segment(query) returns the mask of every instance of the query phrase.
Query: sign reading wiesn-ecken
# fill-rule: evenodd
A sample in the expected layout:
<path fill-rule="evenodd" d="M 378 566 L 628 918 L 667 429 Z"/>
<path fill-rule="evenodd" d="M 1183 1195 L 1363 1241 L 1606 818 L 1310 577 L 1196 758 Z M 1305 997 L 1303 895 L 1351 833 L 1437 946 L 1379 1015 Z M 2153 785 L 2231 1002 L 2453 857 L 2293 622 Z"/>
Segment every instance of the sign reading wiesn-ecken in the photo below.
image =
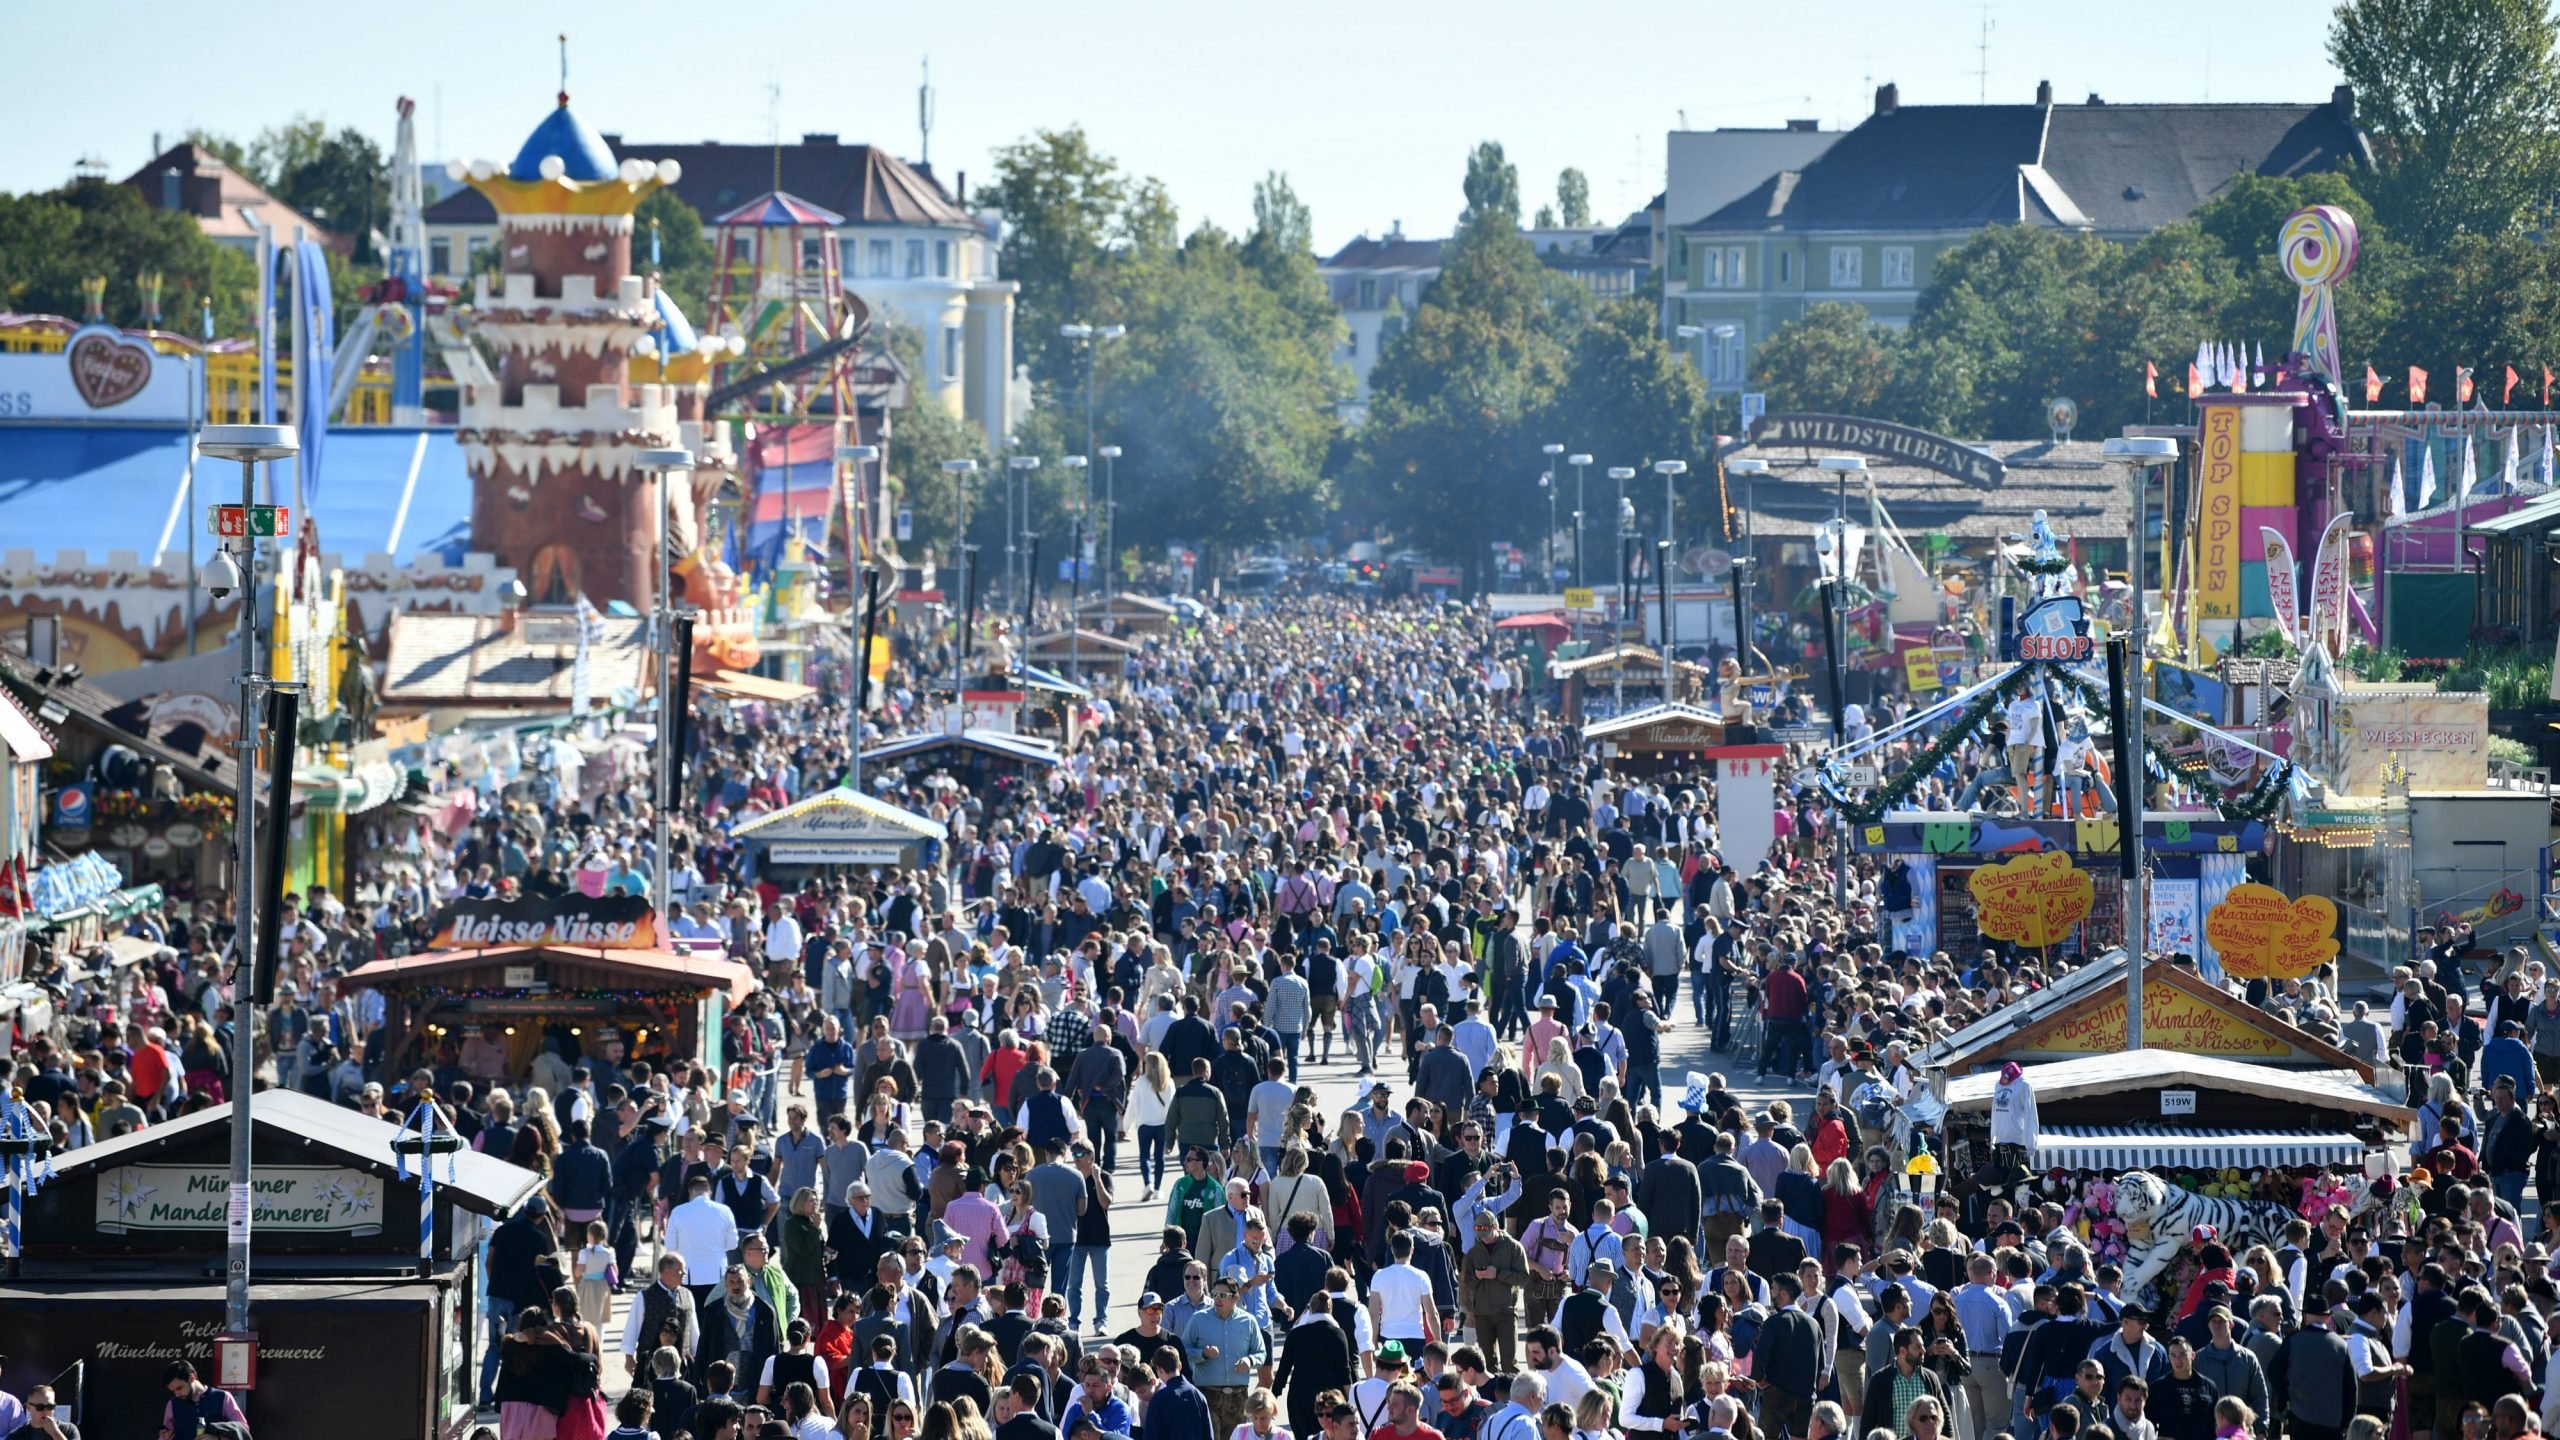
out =
<path fill-rule="evenodd" d="M 231 1183 L 227 1168 L 137 1164 L 113 1168 L 97 1180 L 95 1225 L 103 1233 L 173 1230 L 212 1231 L 226 1229 Z M 384 1182 L 378 1177 L 345 1168 L 260 1165 L 253 1174 L 251 1220 L 254 1231 L 322 1232 L 367 1235 L 380 1232 L 384 1213 Z"/>

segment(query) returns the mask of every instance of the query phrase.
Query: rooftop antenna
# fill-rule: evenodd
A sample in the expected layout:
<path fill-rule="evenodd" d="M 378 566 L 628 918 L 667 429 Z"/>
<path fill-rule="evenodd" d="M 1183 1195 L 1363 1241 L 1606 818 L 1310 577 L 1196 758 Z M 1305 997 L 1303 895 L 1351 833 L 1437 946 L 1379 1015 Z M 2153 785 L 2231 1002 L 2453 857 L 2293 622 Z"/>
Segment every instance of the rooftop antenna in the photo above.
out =
<path fill-rule="evenodd" d="M 1685 132 L 1690 128 L 1686 115 L 1685 107 L 1676 109 L 1676 114 L 1678 118 L 1678 128 Z"/>
<path fill-rule="evenodd" d="M 930 134 L 934 119 L 934 93 L 930 79 L 930 60 L 928 54 L 921 62 L 921 81 L 918 92 L 918 114 L 920 133 L 919 167 L 930 170 Z"/>
<path fill-rule="evenodd" d="M 563 107 L 569 103 L 568 84 L 568 76 L 567 35 L 563 32 L 558 35 L 560 76 L 558 100 Z"/>
<path fill-rule="evenodd" d="M 1987 61 L 1989 39 L 1996 23 L 1991 17 L 1989 4 L 1986 0 L 1981 9 L 1980 33 L 1978 43 L 1978 66 L 1977 70 L 1978 90 L 1978 104 L 1987 104 Z"/>
<path fill-rule="evenodd" d="M 781 88 L 777 80 L 764 86 L 768 94 L 770 139 L 772 148 L 772 183 L 770 188 L 775 192 L 780 192 L 781 149 L 779 111 Z"/>

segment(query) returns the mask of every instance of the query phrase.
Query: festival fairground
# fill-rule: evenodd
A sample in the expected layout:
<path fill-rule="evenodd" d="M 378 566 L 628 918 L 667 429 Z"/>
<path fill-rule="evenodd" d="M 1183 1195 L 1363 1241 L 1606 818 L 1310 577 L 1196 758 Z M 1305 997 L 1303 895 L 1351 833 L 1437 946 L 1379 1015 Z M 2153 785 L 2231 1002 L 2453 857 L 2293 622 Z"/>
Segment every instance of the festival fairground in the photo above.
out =
<path fill-rule="evenodd" d="M 1514 8 L 1366 16 L 1394 72 L 1283 17 L 1186 13 L 1184 56 L 1131 75 L 1130 45 L 1162 23 L 1117 0 L 1068 16 L 870 16 L 752 59 L 642 23 L 565 36 L 507 14 L 349 68 L 341 17 L 289 0 L 267 26 L 142 3 L 23 17 L 29 55 L 75 55 L 147 26 L 181 65 L 304 85 L 98 90 L 50 67 L 0 105 L 0 1440 L 2518 1440 L 2560 1429 L 2560 682 L 2560 263 L 2560 47 L 2547 0 L 2301 0 L 2204 21 L 2175 15 L 1654 15 L 1569 58 Z M 750 6 L 736 33 L 804 33 Z"/>

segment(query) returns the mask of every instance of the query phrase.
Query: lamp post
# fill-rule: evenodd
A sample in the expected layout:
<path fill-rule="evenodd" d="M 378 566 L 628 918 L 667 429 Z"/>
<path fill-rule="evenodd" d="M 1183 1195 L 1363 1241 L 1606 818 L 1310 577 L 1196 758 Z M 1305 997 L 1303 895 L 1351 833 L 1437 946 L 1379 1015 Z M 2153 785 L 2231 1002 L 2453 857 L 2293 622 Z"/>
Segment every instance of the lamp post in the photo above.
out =
<path fill-rule="evenodd" d="M 1118 447 L 1106 447 L 1098 452 L 1095 445 L 1095 389 L 1100 349 L 1102 345 L 1125 337 L 1128 328 L 1123 324 L 1095 325 L 1084 323 L 1066 323 L 1059 327 L 1061 337 L 1084 344 L 1086 357 L 1084 408 L 1085 432 L 1085 451 L 1082 457 L 1071 457 L 1070 463 L 1081 462 L 1079 468 L 1089 468 L 1093 457 L 1098 453 L 1110 457 L 1119 454 Z M 1076 560 L 1081 563 L 1081 538 L 1078 534 Z M 1071 609 L 1068 628 L 1074 629 L 1074 617 Z"/>
<path fill-rule="evenodd" d="M 1006 580 L 1009 589 L 1015 582 L 1017 557 L 1026 547 L 1017 547 L 1018 536 L 1027 536 L 1030 532 L 1028 524 L 1029 506 L 1028 488 L 1031 474 L 1041 466 L 1041 458 L 1034 455 L 1015 455 L 1008 457 L 1009 482 L 1007 491 Z M 1015 518 L 1015 495 L 1018 488 L 1021 494 L 1020 509 L 1021 520 L 1018 533 Z M 1024 588 L 1028 590 L 1027 575 Z"/>
<path fill-rule="evenodd" d="M 961 689 L 960 658 L 967 644 L 962 607 L 968 595 L 971 547 L 967 542 L 970 505 L 969 477 L 979 473 L 979 463 L 973 459 L 953 459 L 942 462 L 942 471 L 952 476 L 959 501 L 959 518 L 954 543 L 958 564 L 957 597 L 947 593 L 944 602 L 957 623 L 953 653 L 953 678 L 955 705 Z"/>
<path fill-rule="evenodd" d="M 1124 453 L 1121 446 L 1112 444 L 1099 447 L 1098 452 L 1104 463 L 1105 477 L 1103 527 L 1103 571 L 1112 577 L 1110 593 L 1116 593 L 1117 582 L 1116 509 L 1116 479 L 1114 462 Z"/>
<path fill-rule="evenodd" d="M 1754 654 L 1754 638 L 1748 593 L 1755 583 L 1751 573 L 1756 564 L 1752 541 L 1755 528 L 1753 519 L 1757 480 L 1768 472 L 1766 460 L 1744 457 L 1726 462 L 1727 475 L 1741 475 L 1744 479 L 1742 554 L 1734 558 L 1732 564 L 1737 626 L 1737 646 L 1743 674 L 1747 677 L 1751 672 Z"/>
<path fill-rule="evenodd" d="M 1578 485 L 1574 515 L 1576 520 L 1576 538 L 1573 581 L 1578 586 L 1584 583 L 1583 538 L 1581 523 L 1584 495 Z M 1541 452 L 1546 458 L 1547 474 L 1554 477 L 1558 458 L 1567 450 L 1562 443 L 1550 442 L 1541 445 Z"/>
<path fill-rule="evenodd" d="M 1070 455 L 1063 458 L 1062 464 L 1077 473 L 1071 478 L 1075 493 L 1069 562 L 1070 572 L 1070 601 L 1066 616 L 1070 655 L 1070 670 L 1067 679 L 1074 683 L 1080 673 L 1080 639 L 1076 612 L 1080 596 L 1086 528 L 1086 513 L 1089 507 L 1089 458 L 1083 455 Z"/>
<path fill-rule="evenodd" d="M 263 638 L 259 622 L 257 537 L 247 535 L 223 540 L 200 578 L 217 600 L 236 589 L 241 597 L 239 628 L 240 663 L 235 812 L 235 1033 L 244 1037 L 261 1033 L 256 955 L 255 777 L 261 715 L 258 653 Z M 225 1331 L 236 1335 L 248 1332 L 252 1147 L 251 1093 L 254 1088 L 254 1045 L 233 1045 L 231 1087 L 233 1102 L 226 1286 Z M 243 508 L 256 504 L 256 465 L 299 452 L 294 430 L 278 425 L 206 426 L 197 447 L 201 455 L 240 463 Z M 270 805 L 285 806 L 291 797 L 278 793 Z M 285 824 L 285 813 L 278 808 L 270 823 Z M 276 736 L 275 744 L 290 746 L 292 737 Z"/>
<path fill-rule="evenodd" d="M 1573 465 L 1576 470 L 1578 503 L 1584 491 L 1584 471 L 1592 462 L 1593 457 L 1589 454 L 1577 453 L 1564 456 L 1564 463 Z M 1554 470 L 1552 459 L 1549 466 L 1550 472 Z"/>
<path fill-rule="evenodd" d="M 1658 588 L 1662 597 L 1661 669 L 1666 703 L 1672 699 L 1671 614 L 1669 606 L 1670 567 L 1675 548 L 1676 479 L 1688 471 L 1687 461 L 1665 458 L 1654 463 L 1653 470 L 1663 477 L 1665 501 L 1660 553 L 1660 562 L 1664 568 L 1658 578 Z"/>
<path fill-rule="evenodd" d="M 876 582 L 862 583 L 871 567 L 862 557 L 862 545 L 859 537 L 848 553 L 848 629 L 854 640 L 852 666 L 848 676 L 849 720 L 847 730 L 849 783 L 856 790 L 860 789 L 863 712 L 867 694 L 871 613 L 876 597 Z M 860 487 L 864 478 L 863 465 L 881 459 L 881 447 L 863 444 L 837 447 L 838 460 L 852 464 L 858 494 L 869 494 Z"/>
<path fill-rule="evenodd" d="M 2124 731 L 2117 743 L 2119 845 L 2122 867 L 2128 980 L 2127 1049 L 2143 1049 L 2144 979 L 2146 941 L 2142 856 L 2147 805 L 2146 762 L 2143 748 L 2144 654 L 2142 557 L 2145 540 L 2148 488 L 2162 467 L 2177 462 L 2177 441 L 2166 437 L 2122 437 L 2106 440 L 2102 451 L 2107 457 L 2131 463 L 2132 516 L 2128 533 L 2129 614 L 2124 706 Z"/>
<path fill-rule="evenodd" d="M 1544 493 L 1549 511 L 1549 523 L 1544 533 L 1543 555 L 1544 567 L 1541 578 L 1541 587 L 1555 583 L 1554 548 L 1557 524 L 1555 476 L 1550 472 L 1542 472 L 1539 481 L 1540 488 Z"/>
<path fill-rule="evenodd" d="M 1846 638 L 1845 587 L 1849 569 L 1846 509 L 1846 489 L 1851 474 L 1864 475 L 1867 468 L 1863 456 L 1820 456 L 1817 467 L 1836 476 L 1837 505 L 1833 526 L 1833 577 L 1825 616 L 1826 646 L 1831 655 L 1833 721 L 1835 748 L 1845 742 L 1845 667 L 1843 660 Z M 1835 903 L 1845 911 L 1846 861 L 1845 827 L 1835 824 Z"/>
<path fill-rule="evenodd" d="M 1612 466 L 1607 468 L 1606 476 L 1617 483 L 1617 495 L 1621 512 L 1627 508 L 1626 493 L 1626 483 L 1639 475 L 1637 469 L 1630 466 Z M 1623 572 L 1623 547 L 1621 547 L 1620 564 Z M 1623 589 L 1624 573 L 1619 576 L 1619 583 Z"/>
<path fill-rule="evenodd" d="M 654 477 L 658 527 L 654 546 L 656 557 L 652 627 L 654 638 L 659 727 L 653 781 L 653 839 L 656 860 L 652 868 L 652 903 L 663 924 L 670 900 L 672 779 L 678 708 L 683 698 L 675 694 L 673 632 L 665 526 L 668 518 L 669 476 L 679 472 L 689 474 L 695 462 L 692 454 L 681 446 L 643 449 L 634 460 L 638 468 Z"/>

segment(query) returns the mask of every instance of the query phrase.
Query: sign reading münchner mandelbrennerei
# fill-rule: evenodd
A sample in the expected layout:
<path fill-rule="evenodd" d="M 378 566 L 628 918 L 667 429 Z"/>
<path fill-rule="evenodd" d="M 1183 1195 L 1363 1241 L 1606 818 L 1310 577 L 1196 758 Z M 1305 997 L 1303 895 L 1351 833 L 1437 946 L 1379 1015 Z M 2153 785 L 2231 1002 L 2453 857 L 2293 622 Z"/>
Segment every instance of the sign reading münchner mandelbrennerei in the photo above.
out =
<path fill-rule="evenodd" d="M 230 1196 L 230 1175 L 225 1167 L 135 1164 L 117 1167 L 98 1177 L 95 1225 L 102 1233 L 121 1234 L 133 1231 L 224 1231 Z M 260 1166 L 253 1173 L 252 1223 L 254 1231 L 323 1232 L 362 1236 L 380 1232 L 384 1216 L 384 1182 L 377 1176 L 338 1167 Z"/>
<path fill-rule="evenodd" d="M 2003 461 L 1962 442 L 1909 427 L 1873 420 L 1829 414 L 1765 414 L 1748 427 L 1751 443 L 1758 448 L 1785 447 L 1861 453 L 1934 470 L 1983 489 L 1999 485 L 2005 474 Z"/>

